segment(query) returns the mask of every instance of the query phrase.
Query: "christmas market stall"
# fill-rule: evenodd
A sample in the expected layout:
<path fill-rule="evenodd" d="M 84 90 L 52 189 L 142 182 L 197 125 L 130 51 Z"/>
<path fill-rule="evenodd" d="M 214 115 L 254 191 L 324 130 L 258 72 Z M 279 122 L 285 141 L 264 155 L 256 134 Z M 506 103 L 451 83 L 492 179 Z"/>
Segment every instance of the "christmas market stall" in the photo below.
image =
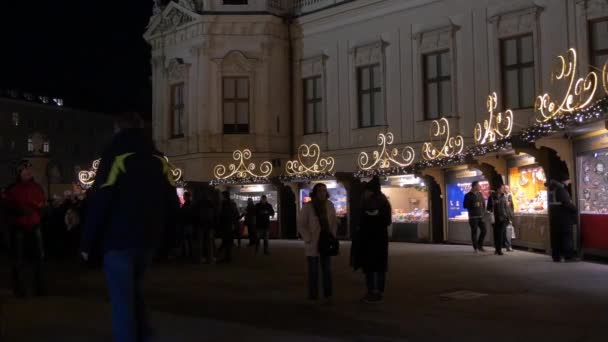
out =
<path fill-rule="evenodd" d="M 428 189 L 425 181 L 415 175 L 412 165 L 415 159 L 415 150 L 409 146 L 400 149 L 393 147 L 394 137 L 392 133 L 379 133 L 377 140 L 379 149 L 371 153 L 361 152 L 358 158 L 359 171 L 354 175 L 365 182 L 375 176 L 379 176 L 381 183 L 381 191 L 387 196 L 392 208 L 392 224 L 389 230 L 389 235 L 392 241 L 430 241 L 429 224 L 430 211 Z"/>
<path fill-rule="evenodd" d="M 257 167 L 255 163 L 250 161 L 252 154 L 251 150 L 247 149 L 235 150 L 232 155 L 234 161 L 227 165 L 219 164 L 214 167 L 214 173 L 215 179 L 210 182 L 210 185 L 215 187 L 221 191 L 229 191 L 231 199 L 235 201 L 240 213 L 244 215 L 248 200 L 251 199 L 256 204 L 260 202 L 263 195 L 265 195 L 269 204 L 273 207 L 275 213 L 270 219 L 269 234 L 270 238 L 276 238 L 280 236 L 280 227 L 278 219 L 280 215 L 279 200 L 279 195 L 276 187 L 271 181 L 269 177 L 273 171 L 273 167 L 270 161 L 263 161 Z M 241 236 L 248 236 L 247 229 L 244 224 L 244 218 L 241 218 Z"/>

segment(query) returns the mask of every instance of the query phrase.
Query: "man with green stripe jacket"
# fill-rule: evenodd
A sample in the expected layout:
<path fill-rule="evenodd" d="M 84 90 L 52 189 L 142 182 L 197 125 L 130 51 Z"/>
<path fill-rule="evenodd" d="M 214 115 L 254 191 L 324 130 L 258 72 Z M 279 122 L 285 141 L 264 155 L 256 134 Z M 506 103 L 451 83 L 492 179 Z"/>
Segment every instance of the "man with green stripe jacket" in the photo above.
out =
<path fill-rule="evenodd" d="M 141 119 L 135 114 L 128 114 L 119 123 L 118 132 L 108 148 L 102 155 L 101 165 L 89 198 L 90 202 L 82 242 L 82 256 L 86 261 L 99 245 L 103 254 L 103 264 L 111 300 L 113 333 L 116 342 L 147 341 L 151 335 L 151 330 L 148 324 L 143 298 L 143 282 L 144 274 L 151 262 L 155 252 L 164 237 L 164 233 L 169 225 L 174 224 L 179 204 L 168 163 L 143 131 Z"/>

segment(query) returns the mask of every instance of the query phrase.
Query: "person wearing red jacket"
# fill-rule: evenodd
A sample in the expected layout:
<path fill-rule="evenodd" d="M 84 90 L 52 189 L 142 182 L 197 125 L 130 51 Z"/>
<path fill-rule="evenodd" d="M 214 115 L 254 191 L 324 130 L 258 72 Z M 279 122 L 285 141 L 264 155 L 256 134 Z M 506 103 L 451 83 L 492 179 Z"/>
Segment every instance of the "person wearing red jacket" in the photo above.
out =
<path fill-rule="evenodd" d="M 30 162 L 22 159 L 17 168 L 17 181 L 6 189 L 2 201 L 6 211 L 9 230 L 9 255 L 12 266 L 13 288 L 15 296 L 22 297 L 26 295 L 26 289 L 23 277 L 23 272 L 29 259 L 33 264 L 34 272 L 34 294 L 39 295 L 45 295 L 45 288 L 42 273 L 44 254 L 42 237 L 40 228 L 41 218 L 40 210 L 45 204 L 45 195 L 40 185 L 34 181 L 32 173 L 32 166 Z"/>

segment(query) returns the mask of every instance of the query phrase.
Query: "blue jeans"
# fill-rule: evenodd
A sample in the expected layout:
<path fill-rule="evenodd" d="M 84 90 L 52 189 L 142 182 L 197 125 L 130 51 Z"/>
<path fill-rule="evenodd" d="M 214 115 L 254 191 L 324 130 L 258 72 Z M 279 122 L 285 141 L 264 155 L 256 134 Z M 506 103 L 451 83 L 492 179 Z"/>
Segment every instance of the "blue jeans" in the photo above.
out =
<path fill-rule="evenodd" d="M 326 299 L 333 295 L 333 291 L 331 269 L 331 257 L 327 256 L 315 257 L 307 257 L 308 265 L 308 285 L 309 299 L 318 299 L 319 277 L 319 265 L 321 266 L 322 280 L 323 294 Z"/>
<path fill-rule="evenodd" d="M 113 334 L 115 342 L 132 342 L 149 341 L 151 333 L 143 297 L 143 284 L 144 274 L 151 263 L 154 253 L 147 249 L 129 249 L 117 251 L 108 251 L 104 256 L 104 267 L 111 301 Z"/>

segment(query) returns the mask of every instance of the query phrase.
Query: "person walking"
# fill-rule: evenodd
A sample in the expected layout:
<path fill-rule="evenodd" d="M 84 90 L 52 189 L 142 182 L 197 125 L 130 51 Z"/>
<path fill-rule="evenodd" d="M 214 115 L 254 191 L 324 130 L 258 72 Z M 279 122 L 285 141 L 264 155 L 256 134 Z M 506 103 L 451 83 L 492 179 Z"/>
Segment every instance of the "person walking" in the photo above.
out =
<path fill-rule="evenodd" d="M 17 167 L 17 180 L 5 190 L 3 197 L 3 204 L 7 218 L 9 238 L 9 258 L 11 266 L 13 285 L 13 292 L 16 297 L 25 297 L 28 293 L 23 275 L 29 260 L 32 264 L 33 270 L 33 291 L 35 295 L 46 295 L 46 286 L 43 274 L 43 265 L 45 256 L 43 239 L 41 231 L 41 210 L 45 204 L 45 197 L 43 189 L 33 178 L 32 165 L 28 160 L 21 160 Z"/>
<path fill-rule="evenodd" d="M 255 205 L 257 233 L 258 237 L 256 247 L 256 254 L 259 249 L 260 239 L 264 239 L 264 254 L 269 256 L 269 238 L 270 218 L 274 216 L 275 212 L 271 204 L 267 200 L 267 195 L 262 195 L 259 203 Z"/>
<path fill-rule="evenodd" d="M 225 191 L 221 193 L 223 198 L 221 204 L 219 223 L 222 242 L 219 251 L 224 253 L 224 254 L 220 262 L 228 263 L 232 261 L 232 253 L 231 253 L 234 241 L 234 231 L 240 217 L 236 203 L 230 199 L 230 191 Z"/>
<path fill-rule="evenodd" d="M 387 198 L 381 191 L 379 177 L 375 177 L 366 184 L 361 205 L 361 216 L 358 234 L 358 245 L 356 252 L 357 268 L 361 267 L 365 275 L 367 288 L 367 292 L 362 301 L 368 303 L 379 303 L 383 302 L 383 296 L 385 288 L 387 268 L 388 264 L 388 228 L 392 222 L 392 212 L 390 204 Z"/>
<path fill-rule="evenodd" d="M 104 153 L 91 195 L 81 247 L 81 254 L 85 262 L 94 256 L 97 246 L 101 245 L 101 253 L 110 296 L 114 341 L 121 342 L 149 341 L 153 334 L 147 318 L 143 292 L 144 277 L 163 238 L 166 226 L 175 223 L 178 214 L 179 202 L 171 172 L 171 167 L 155 147 L 151 139 L 144 133 L 142 120 L 135 114 L 127 114 L 118 123 L 119 130 Z"/>
<path fill-rule="evenodd" d="M 471 230 L 471 238 L 475 254 L 479 251 L 485 252 L 484 246 L 484 240 L 487 232 L 483 216 L 486 208 L 485 201 L 481 192 L 481 187 L 478 181 L 474 181 L 471 185 L 471 190 L 465 195 L 463 203 L 464 208 L 468 210 L 469 222 Z"/>
<path fill-rule="evenodd" d="M 248 232 L 249 242 L 249 246 L 257 246 L 257 233 L 256 220 L 257 216 L 256 212 L 256 208 L 252 198 L 248 198 L 247 202 L 247 206 L 245 210 L 245 224 L 247 228 Z"/>
<path fill-rule="evenodd" d="M 556 179 L 552 179 L 549 183 L 549 213 L 551 241 L 552 258 L 554 262 L 561 262 L 563 258 L 566 261 L 571 261 L 575 258 L 573 236 L 573 227 L 577 222 L 577 218 L 578 210 L 572 201 L 568 188 L 570 181 L 568 175 L 561 175 Z"/>
<path fill-rule="evenodd" d="M 324 302 L 330 304 L 333 293 L 333 289 L 331 269 L 331 256 L 327 255 L 321 255 L 319 252 L 319 238 L 322 231 L 329 231 L 335 238 L 337 230 L 337 218 L 335 209 L 332 202 L 330 201 L 326 185 L 318 182 L 313 188 L 311 195 L 312 200 L 304 205 L 301 210 L 298 219 L 297 229 L 303 240 L 308 269 L 308 298 L 311 300 L 318 300 L 319 284 L 319 267 L 320 265 Z"/>
<path fill-rule="evenodd" d="M 493 211 L 495 219 L 494 228 L 494 239 L 495 255 L 503 255 L 502 250 L 504 243 L 504 239 L 506 232 L 506 227 L 513 221 L 513 213 L 508 203 L 507 196 L 505 192 L 505 186 L 501 185 L 497 192 L 496 197 L 493 203 Z"/>
<path fill-rule="evenodd" d="M 514 230 L 513 224 L 514 214 L 514 206 L 513 197 L 509 185 L 504 184 L 504 191 L 507 204 L 513 216 L 512 222 L 508 224 L 505 230 L 505 235 L 503 241 L 506 249 L 508 253 L 513 251 L 512 244 L 512 240 L 515 234 L 513 230 Z"/>
<path fill-rule="evenodd" d="M 194 228 L 197 223 L 195 218 L 191 192 L 185 191 L 183 195 L 184 201 L 180 209 L 180 215 L 179 246 L 181 250 L 181 254 L 186 260 L 187 258 L 194 260 L 193 246 L 194 242 Z"/>

